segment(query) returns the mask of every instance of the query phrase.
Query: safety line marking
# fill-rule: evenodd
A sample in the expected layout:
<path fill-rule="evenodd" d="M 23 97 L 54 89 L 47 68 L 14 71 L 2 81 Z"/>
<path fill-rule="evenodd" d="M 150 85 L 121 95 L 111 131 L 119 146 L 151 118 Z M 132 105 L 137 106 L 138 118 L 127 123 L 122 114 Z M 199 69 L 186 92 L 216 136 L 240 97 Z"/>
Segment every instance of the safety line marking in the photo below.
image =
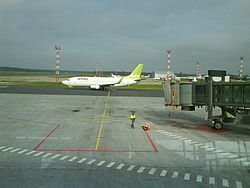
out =
<path fill-rule="evenodd" d="M 184 176 L 184 180 L 190 180 L 190 174 L 187 174 L 187 172 Z"/>
<path fill-rule="evenodd" d="M 43 158 L 47 157 L 53 153 L 48 153 L 44 155 Z"/>
<path fill-rule="evenodd" d="M 60 159 L 60 160 L 64 160 L 70 156 L 68 155 L 65 156 L 61 158 Z"/>
<path fill-rule="evenodd" d="M 2 149 L 6 148 L 6 146 L 1 146 L 0 149 Z"/>
<path fill-rule="evenodd" d="M 130 165 L 128 169 L 126 170 L 128 171 L 132 171 L 134 169 L 135 165 Z"/>
<path fill-rule="evenodd" d="M 206 148 L 207 151 L 211 151 L 217 149 L 215 148 Z"/>
<path fill-rule="evenodd" d="M 82 159 L 78 161 L 78 163 L 82 163 L 86 160 L 88 159 L 86 158 L 82 158 Z"/>
<path fill-rule="evenodd" d="M 90 165 L 96 161 L 96 159 L 93 159 L 86 164 Z"/>
<path fill-rule="evenodd" d="M 227 158 L 231 158 L 229 159 L 240 157 L 237 155 L 232 155 L 230 156 L 226 156 Z"/>
<path fill-rule="evenodd" d="M 250 162 L 244 162 L 244 164 L 242 165 L 246 166 L 250 165 Z"/>
<path fill-rule="evenodd" d="M 105 167 L 110 168 L 115 164 L 115 162 L 111 162 Z"/>
<path fill-rule="evenodd" d="M 95 166 L 101 166 L 107 161 L 101 161 Z"/>
<path fill-rule="evenodd" d="M 27 151 L 28 151 L 28 149 L 24 149 L 24 150 L 18 152 L 18 154 L 21 154 Z"/>
<path fill-rule="evenodd" d="M 79 157 L 72 157 L 72 158 L 67 161 L 70 161 L 71 162 L 77 159 Z"/>
<path fill-rule="evenodd" d="M 101 135 L 104 123 L 104 118 L 102 118 L 102 120 L 100 124 L 97 138 L 95 148 L 95 150 L 98 150 L 99 148 Z M 107 96 L 105 105 L 103 115 L 101 116 L 105 117 L 106 115 L 108 104 L 110 93 L 110 91 L 108 91 L 108 95 Z"/>
<path fill-rule="evenodd" d="M 55 156 L 51 157 L 51 159 L 54 159 L 60 156 L 60 154 L 56 154 Z"/>
<path fill-rule="evenodd" d="M 180 172 L 173 172 L 172 176 L 170 177 L 174 178 L 177 178 L 179 173 Z"/>
<path fill-rule="evenodd" d="M 21 148 L 16 148 L 18 149 L 15 149 L 9 152 L 11 152 L 11 153 L 21 150 Z"/>
<path fill-rule="evenodd" d="M 122 163 L 120 164 L 119 165 L 116 169 L 122 169 L 124 165 L 125 166 L 126 165 Z"/>
<path fill-rule="evenodd" d="M 34 155 L 34 156 L 38 156 L 42 154 L 43 153 L 45 152 L 40 152 L 35 154 Z"/>
<path fill-rule="evenodd" d="M 222 150 L 217 150 L 213 152 L 219 153 L 224 152 L 223 150 Z"/>
<path fill-rule="evenodd" d="M 167 174 L 167 170 L 162 170 L 160 176 L 165 176 Z"/>
<path fill-rule="evenodd" d="M 14 148 L 15 147 L 11 147 L 7 148 L 1 151 L 5 151 L 3 152 L 8 151 Z"/>
<path fill-rule="evenodd" d="M 197 177 L 196 181 L 200 183 L 202 182 L 202 176 L 201 175 L 197 175 Z"/>
<path fill-rule="evenodd" d="M 148 172 L 148 174 L 153 175 L 156 171 L 158 169 L 154 168 L 150 168 L 152 169 Z"/>
<path fill-rule="evenodd" d="M 223 186 L 225 187 L 229 187 L 229 183 L 227 179 L 223 179 L 222 182 Z"/>
<path fill-rule="evenodd" d="M 140 167 L 137 172 L 138 173 L 142 173 L 145 169 L 145 167 Z"/>
<path fill-rule="evenodd" d="M 215 178 L 213 177 L 209 177 L 209 184 L 215 184 Z"/>
<path fill-rule="evenodd" d="M 243 161 L 248 159 L 246 158 L 238 158 L 240 159 L 235 159 L 235 161 Z"/>
<path fill-rule="evenodd" d="M 37 151 L 32 151 L 26 154 L 27 155 L 31 155 L 31 154 L 36 152 Z"/>
<path fill-rule="evenodd" d="M 195 144 L 195 146 L 202 146 L 204 144 L 197 143 L 199 144 Z"/>
<path fill-rule="evenodd" d="M 230 155 L 232 153 L 222 153 L 219 155 Z"/>

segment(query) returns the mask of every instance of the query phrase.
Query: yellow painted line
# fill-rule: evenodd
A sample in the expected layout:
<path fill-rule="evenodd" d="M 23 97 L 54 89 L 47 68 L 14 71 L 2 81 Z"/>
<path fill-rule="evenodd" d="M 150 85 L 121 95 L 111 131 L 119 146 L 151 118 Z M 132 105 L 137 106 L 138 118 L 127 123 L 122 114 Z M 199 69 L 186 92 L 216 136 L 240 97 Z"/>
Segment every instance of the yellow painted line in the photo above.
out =
<path fill-rule="evenodd" d="M 108 104 L 110 93 L 110 91 L 109 91 L 107 96 L 105 105 L 103 115 L 102 114 L 103 118 L 100 124 L 97 138 L 96 143 L 95 150 L 98 150 L 99 148 L 100 143 L 100 139 L 102 131 L 102 130 L 104 123 L 104 119 L 106 116 L 106 115 Z"/>
<path fill-rule="evenodd" d="M 101 121 L 106 122 L 115 122 L 111 120 L 107 120 L 103 119 L 105 120 L 99 120 L 85 121 L 81 121 L 84 122 L 98 122 L 96 123 L 101 122 L 103 122 Z"/>

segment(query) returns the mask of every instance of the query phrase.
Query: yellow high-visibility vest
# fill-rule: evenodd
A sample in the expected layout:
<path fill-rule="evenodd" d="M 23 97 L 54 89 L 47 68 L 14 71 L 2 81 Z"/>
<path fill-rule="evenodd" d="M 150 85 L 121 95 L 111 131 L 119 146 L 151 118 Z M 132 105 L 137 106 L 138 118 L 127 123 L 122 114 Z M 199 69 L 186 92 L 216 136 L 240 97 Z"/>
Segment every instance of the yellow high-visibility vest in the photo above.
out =
<path fill-rule="evenodd" d="M 136 116 L 135 115 L 131 115 L 130 118 L 131 120 L 136 119 Z"/>

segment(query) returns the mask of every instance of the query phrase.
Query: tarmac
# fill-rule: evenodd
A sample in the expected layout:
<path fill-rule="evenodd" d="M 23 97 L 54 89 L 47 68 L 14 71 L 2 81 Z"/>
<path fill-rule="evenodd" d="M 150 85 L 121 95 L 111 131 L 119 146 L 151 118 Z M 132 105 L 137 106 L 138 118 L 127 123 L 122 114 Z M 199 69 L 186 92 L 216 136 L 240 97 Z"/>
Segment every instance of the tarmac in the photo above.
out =
<path fill-rule="evenodd" d="M 206 112 L 202 107 L 194 112 L 190 112 L 164 107 L 163 91 L 139 90 L 129 90 L 99 91 L 83 89 L 54 88 L 10 86 L 6 88 L 0 88 L 0 169 L 0 187 L 86 187 L 90 188 L 103 187 L 153 187 L 190 188 L 225 187 L 246 188 L 250 187 L 249 175 L 250 171 L 250 130 L 240 126 L 226 125 L 224 130 L 220 131 L 213 130 L 209 126 L 209 122 L 205 120 Z M 129 118 L 131 111 L 135 111 L 137 118 L 135 122 L 135 130 L 130 127 L 131 122 Z M 144 132 L 141 127 L 148 121 L 152 129 Z"/>

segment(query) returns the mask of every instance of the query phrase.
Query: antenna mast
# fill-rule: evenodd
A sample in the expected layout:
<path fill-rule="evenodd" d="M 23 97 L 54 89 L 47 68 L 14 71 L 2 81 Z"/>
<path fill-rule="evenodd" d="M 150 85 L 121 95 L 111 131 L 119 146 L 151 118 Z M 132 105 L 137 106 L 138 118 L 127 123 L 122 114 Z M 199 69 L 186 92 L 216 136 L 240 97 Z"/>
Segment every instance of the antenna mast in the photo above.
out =
<path fill-rule="evenodd" d="M 61 47 L 60 46 L 56 46 L 55 44 L 56 56 L 56 68 L 55 72 L 56 76 L 56 83 L 60 82 L 59 81 L 60 66 L 60 53 Z"/>

